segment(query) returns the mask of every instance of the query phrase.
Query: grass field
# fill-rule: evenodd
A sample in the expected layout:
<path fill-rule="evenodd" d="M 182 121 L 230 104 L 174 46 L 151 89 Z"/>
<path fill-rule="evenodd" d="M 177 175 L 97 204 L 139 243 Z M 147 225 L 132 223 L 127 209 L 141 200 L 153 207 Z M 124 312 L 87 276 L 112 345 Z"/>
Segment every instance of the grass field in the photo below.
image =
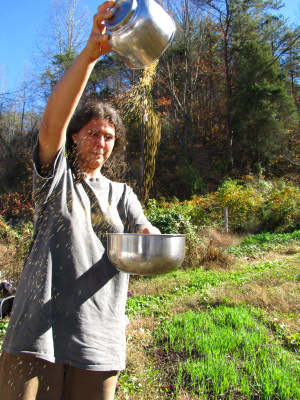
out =
<path fill-rule="evenodd" d="M 127 369 L 121 372 L 115 400 L 189 399 L 208 400 L 216 399 L 239 400 L 253 399 L 278 400 L 300 400 L 300 231 L 290 234 L 266 234 L 247 237 L 243 240 L 231 240 L 228 236 L 221 238 L 218 234 L 218 243 L 213 244 L 216 255 L 222 256 L 222 262 L 210 258 L 202 265 L 195 264 L 167 275 L 155 277 L 131 277 L 127 307 L 130 323 L 127 329 Z M 0 323 L 0 341 L 4 334 L 8 318 Z"/>
<path fill-rule="evenodd" d="M 196 269 L 191 268 L 160 277 L 131 279 L 127 311 L 131 322 L 127 332 L 127 368 L 120 376 L 116 399 L 120 400 L 155 399 L 197 399 L 201 400 L 220 399 L 265 399 L 300 400 L 300 394 L 300 242 L 296 233 L 287 237 L 283 235 L 260 235 L 246 238 L 238 245 L 227 247 L 225 252 L 231 255 L 228 264 L 217 268 L 211 262 Z"/>

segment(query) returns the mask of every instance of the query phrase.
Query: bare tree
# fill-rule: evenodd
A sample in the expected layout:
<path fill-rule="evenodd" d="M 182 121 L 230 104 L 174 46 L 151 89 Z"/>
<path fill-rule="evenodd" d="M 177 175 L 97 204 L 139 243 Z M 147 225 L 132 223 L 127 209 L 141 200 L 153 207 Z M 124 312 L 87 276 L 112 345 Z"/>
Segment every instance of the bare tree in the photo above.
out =
<path fill-rule="evenodd" d="M 12 189 L 17 191 L 26 188 L 29 192 L 31 189 L 31 156 L 33 148 L 40 122 L 40 115 L 36 110 L 38 109 L 33 94 L 34 93 L 33 78 L 29 66 L 25 66 L 23 79 L 21 84 L 16 87 L 14 91 L 6 90 L 3 82 L 0 94 L 0 150 L 2 155 L 0 167 L 0 171 L 1 191 L 10 190 Z"/>
<path fill-rule="evenodd" d="M 51 61 L 52 56 L 58 54 L 62 55 L 68 51 L 78 51 L 85 41 L 87 33 L 87 26 L 91 26 L 88 23 L 91 17 L 88 8 L 83 4 L 81 0 L 52 0 L 51 7 L 48 13 L 46 22 L 42 31 L 40 29 L 38 42 L 36 43 L 39 55 L 46 57 L 46 62 Z"/>
<path fill-rule="evenodd" d="M 90 22 L 91 16 L 87 6 L 83 4 L 82 0 L 53 0 L 47 18 L 42 31 L 40 30 L 38 40 L 36 44 L 35 61 L 36 69 L 36 73 L 39 77 L 43 97 L 47 98 L 52 90 L 57 81 L 74 60 L 86 40 L 87 35 L 90 28 Z"/>

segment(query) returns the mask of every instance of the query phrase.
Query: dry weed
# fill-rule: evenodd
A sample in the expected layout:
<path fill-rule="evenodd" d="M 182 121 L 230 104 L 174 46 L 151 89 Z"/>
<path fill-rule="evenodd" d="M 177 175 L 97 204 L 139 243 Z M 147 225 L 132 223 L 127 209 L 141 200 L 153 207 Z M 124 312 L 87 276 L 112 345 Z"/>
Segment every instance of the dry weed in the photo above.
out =
<path fill-rule="evenodd" d="M 12 245 L 6 245 L 0 244 L 0 256 L 1 254 L 0 269 L 1 274 L 0 276 L 1 280 L 6 280 L 10 282 L 14 283 L 18 282 L 23 266 L 23 260 L 18 251 L 19 250 L 16 246 Z"/>
<path fill-rule="evenodd" d="M 300 251 L 300 246 L 295 243 L 290 243 L 288 247 L 284 249 L 284 254 L 289 255 L 294 255 L 299 253 Z"/>
<path fill-rule="evenodd" d="M 216 269 L 229 269 L 234 263 L 234 258 L 230 255 L 224 252 L 224 249 L 221 247 L 217 247 L 215 244 L 213 239 L 210 239 L 210 241 L 206 250 L 200 262 L 204 267 L 205 270 Z"/>
<path fill-rule="evenodd" d="M 153 279 L 150 276 L 149 278 L 145 277 L 140 277 L 130 281 L 129 288 L 130 293 L 136 297 L 148 295 L 155 295 L 167 292 L 166 291 L 166 280 L 165 276 L 158 276 Z M 167 288 L 168 292 L 172 292 L 175 287 L 179 287 L 184 286 L 189 279 L 189 276 L 175 275 L 169 275 L 167 278 L 168 282 L 168 286 Z"/>
<path fill-rule="evenodd" d="M 204 231 L 204 235 L 208 238 L 212 240 L 215 247 L 219 247 L 224 248 L 239 245 L 243 238 L 243 237 L 235 235 L 234 235 L 230 233 L 221 232 L 213 228 L 209 228 Z"/>
<path fill-rule="evenodd" d="M 269 286 L 256 283 L 246 284 L 241 287 L 236 287 L 230 286 L 211 289 L 209 293 L 210 301 L 217 303 L 223 301 L 223 299 L 229 299 L 233 305 L 242 304 L 246 304 L 263 310 L 267 312 L 271 318 L 276 318 L 280 315 L 280 319 L 294 331 L 300 332 L 299 317 L 300 319 L 300 301 L 299 284 L 292 282 L 286 282 L 276 286 L 271 285 Z"/>
<path fill-rule="evenodd" d="M 121 372 L 117 388 L 115 399 L 118 400 L 147 400 L 150 398 L 154 400 L 165 399 L 164 394 L 160 389 L 160 382 L 154 379 L 153 375 L 149 374 L 149 371 L 152 361 L 148 354 L 147 350 L 151 343 L 152 339 L 151 333 L 154 330 L 157 323 L 155 319 L 147 317 L 148 318 L 131 318 L 130 323 L 127 328 L 127 355 L 126 370 Z M 126 378 L 123 383 L 122 378 L 123 374 Z M 155 368 L 153 364 L 152 366 L 153 370 Z"/>
<path fill-rule="evenodd" d="M 242 238 L 231 234 L 221 232 L 209 227 L 202 233 L 198 242 L 187 242 L 187 250 L 185 259 L 183 265 L 183 269 L 196 269 L 203 265 L 207 269 L 217 268 L 224 269 L 231 267 L 234 263 L 234 258 L 223 251 L 228 247 L 239 244 Z"/>

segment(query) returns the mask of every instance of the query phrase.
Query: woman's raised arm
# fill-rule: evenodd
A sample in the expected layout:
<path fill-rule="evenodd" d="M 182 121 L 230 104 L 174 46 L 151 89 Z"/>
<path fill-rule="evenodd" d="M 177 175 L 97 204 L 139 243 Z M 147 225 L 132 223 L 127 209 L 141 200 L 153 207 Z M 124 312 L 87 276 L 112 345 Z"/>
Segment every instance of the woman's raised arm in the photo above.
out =
<path fill-rule="evenodd" d="M 100 56 L 111 52 L 111 48 L 108 42 L 104 20 L 112 16 L 112 11 L 109 9 L 115 6 L 115 1 L 106 1 L 98 7 L 97 14 L 94 14 L 92 31 L 85 47 L 54 88 L 47 102 L 41 124 L 39 135 L 39 166 L 46 171 L 50 169 L 58 151 L 59 151 L 65 140 L 66 130 L 69 122 L 79 101 L 96 62 Z"/>

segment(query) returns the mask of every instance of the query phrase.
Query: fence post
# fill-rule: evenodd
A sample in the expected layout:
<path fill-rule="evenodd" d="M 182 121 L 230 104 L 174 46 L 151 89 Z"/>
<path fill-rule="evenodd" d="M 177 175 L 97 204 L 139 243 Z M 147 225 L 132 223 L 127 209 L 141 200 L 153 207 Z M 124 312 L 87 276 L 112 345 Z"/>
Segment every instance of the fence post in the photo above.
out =
<path fill-rule="evenodd" d="M 228 233 L 228 208 L 226 207 L 224 207 L 224 229 L 225 233 Z"/>

